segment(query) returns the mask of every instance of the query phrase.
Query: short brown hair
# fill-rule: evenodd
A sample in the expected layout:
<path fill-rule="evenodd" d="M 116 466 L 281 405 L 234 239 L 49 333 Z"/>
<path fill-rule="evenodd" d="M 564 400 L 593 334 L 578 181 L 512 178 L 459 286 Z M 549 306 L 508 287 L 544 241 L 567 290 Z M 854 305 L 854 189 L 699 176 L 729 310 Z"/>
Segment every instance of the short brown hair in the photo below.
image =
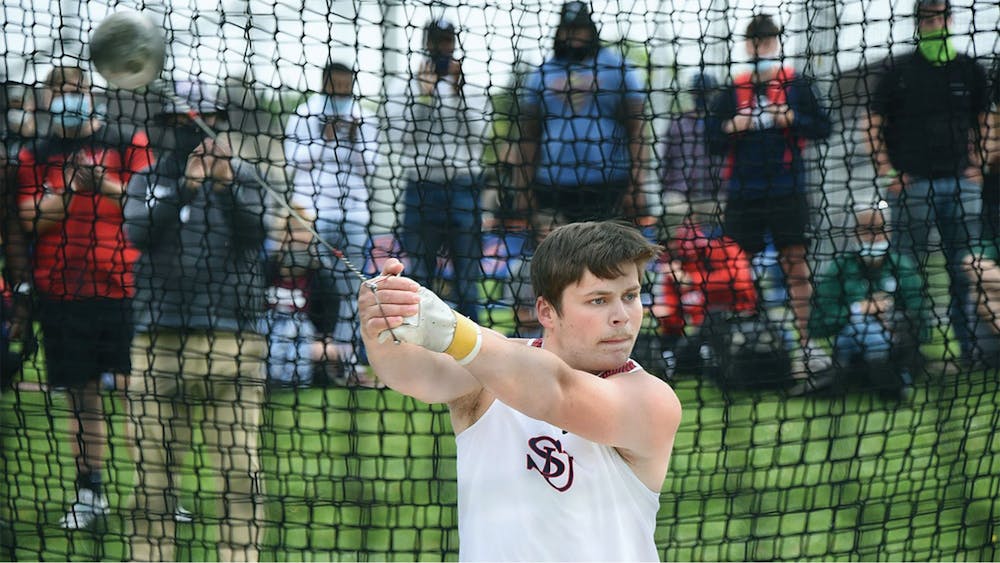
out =
<path fill-rule="evenodd" d="M 757 14 L 751 21 L 747 27 L 745 35 L 747 40 L 754 40 L 778 37 L 781 33 L 781 29 L 770 15 L 766 14 Z"/>
<path fill-rule="evenodd" d="M 80 87 L 87 88 L 90 84 L 87 74 L 83 68 L 71 66 L 55 66 L 48 74 L 45 80 L 45 86 L 51 90 L 58 90 L 67 84 L 73 84 Z"/>
<path fill-rule="evenodd" d="M 602 279 L 611 279 L 624 275 L 623 265 L 630 263 L 635 264 L 641 273 L 650 261 L 662 252 L 663 248 L 646 240 L 637 229 L 626 223 L 618 221 L 574 223 L 555 228 L 537 248 L 531 260 L 531 283 L 536 296 L 545 298 L 560 313 L 561 298 L 565 288 L 580 281 L 587 271 Z"/>

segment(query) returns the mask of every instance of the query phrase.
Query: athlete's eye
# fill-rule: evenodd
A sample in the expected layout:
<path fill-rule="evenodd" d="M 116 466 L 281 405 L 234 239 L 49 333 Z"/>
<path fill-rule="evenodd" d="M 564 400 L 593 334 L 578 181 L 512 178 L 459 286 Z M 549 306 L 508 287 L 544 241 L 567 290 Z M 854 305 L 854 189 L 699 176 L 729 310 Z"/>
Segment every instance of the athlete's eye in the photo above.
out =
<path fill-rule="evenodd" d="M 624 299 L 626 301 L 633 301 L 639 298 L 639 293 L 637 292 L 632 292 L 625 294 Z"/>
<path fill-rule="evenodd" d="M 604 297 L 598 297 L 591 300 L 590 303 L 596 305 L 602 305 L 606 303 L 606 301 Z"/>

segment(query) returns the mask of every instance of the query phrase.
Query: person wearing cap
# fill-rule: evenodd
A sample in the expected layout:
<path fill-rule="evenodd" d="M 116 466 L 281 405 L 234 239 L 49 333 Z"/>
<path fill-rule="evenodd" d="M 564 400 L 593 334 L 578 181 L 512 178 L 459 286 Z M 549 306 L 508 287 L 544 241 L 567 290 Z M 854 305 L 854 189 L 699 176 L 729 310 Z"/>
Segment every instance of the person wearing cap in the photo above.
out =
<path fill-rule="evenodd" d="M 71 448 L 77 465 L 76 497 L 68 513 L 58 521 L 67 530 L 87 527 L 110 510 L 103 488 L 103 473 L 106 427 L 100 381 L 105 372 L 124 377 L 130 370 L 129 348 L 132 336 L 131 307 L 135 289 L 133 266 L 139 252 L 124 236 L 122 206 L 126 183 L 152 161 L 147 135 L 142 129 L 106 122 L 96 103 L 87 74 L 80 67 L 54 67 L 46 78 L 42 106 L 51 118 L 48 134 L 24 146 L 18 156 L 18 212 L 22 227 L 32 240 L 33 284 L 20 284 L 16 291 L 36 294 L 50 388 L 66 390 L 69 399 Z"/>
<path fill-rule="evenodd" d="M 170 479 L 191 445 L 195 409 L 201 407 L 198 418 L 203 436 L 203 457 L 222 478 L 216 514 L 222 516 L 218 547 L 220 561 L 254 561 L 258 560 L 263 487 L 258 449 L 267 352 L 266 339 L 258 332 L 265 307 L 264 242 L 268 231 L 266 193 L 255 180 L 252 165 L 232 156 L 231 148 L 196 128 L 189 111 L 199 114 L 213 128 L 223 122 L 224 114 L 209 86 L 196 81 L 178 81 L 174 86 L 176 98 L 165 106 L 159 118 L 167 125 L 170 144 L 156 163 L 130 178 L 124 211 L 126 236 L 142 254 L 136 264 L 132 372 L 128 392 L 130 410 L 129 425 L 135 437 L 132 453 L 137 469 L 131 539 L 133 561 L 174 560 L 178 500 Z"/>
<path fill-rule="evenodd" d="M 806 180 L 805 143 L 828 138 L 832 127 L 828 112 L 821 106 L 810 79 L 783 64 L 780 41 L 781 29 L 768 14 L 753 16 L 745 31 L 745 47 L 753 65 L 751 70 L 740 73 L 713 99 L 706 122 L 706 133 L 711 151 L 728 159 L 722 174 L 727 196 L 724 230 L 750 257 L 764 251 L 770 238 L 778 252 L 788 289 L 790 307 L 794 316 L 800 345 L 792 351 L 792 376 L 804 380 L 817 377 L 832 366 L 830 357 L 809 335 L 812 287 L 807 254 L 810 213 Z"/>
<path fill-rule="evenodd" d="M 369 205 L 369 184 L 378 164 L 378 130 L 374 118 L 364 113 L 354 97 L 355 71 L 345 64 L 332 62 L 323 69 L 323 91 L 309 95 L 287 122 L 284 143 L 285 160 L 292 180 L 292 202 L 311 219 L 322 239 L 352 259 L 363 256 L 369 237 L 370 214 Z M 354 374 L 359 360 L 354 350 L 360 345 L 355 297 L 361 281 L 322 245 L 317 245 L 323 267 L 317 272 L 324 277 L 323 286 L 336 289 L 328 301 L 338 303 L 336 313 L 318 326 L 331 351 L 336 349 L 333 360 L 339 362 L 348 375 L 362 377 L 360 373 Z"/>
<path fill-rule="evenodd" d="M 413 277 L 431 287 L 443 275 L 438 265 L 438 256 L 448 255 L 454 268 L 451 293 L 445 297 L 456 303 L 459 311 L 475 320 L 479 314 L 479 280 L 482 276 L 482 223 L 480 197 L 482 190 L 481 160 L 488 113 L 488 101 L 483 90 L 467 83 L 461 56 L 456 53 L 459 37 L 454 25 L 447 20 L 437 19 L 427 23 L 423 30 L 424 54 L 398 102 L 387 101 L 387 112 L 399 118 L 400 128 L 391 125 L 390 134 L 394 136 L 401 152 L 401 163 L 405 172 L 404 213 L 401 234 L 402 249 L 411 261 Z"/>
<path fill-rule="evenodd" d="M 569 222 L 620 217 L 636 218 L 645 214 L 645 201 L 642 193 L 643 171 L 648 149 L 642 136 L 647 123 L 644 113 L 645 87 L 637 69 L 627 63 L 618 52 L 601 47 L 598 31 L 587 2 L 571 1 L 562 6 L 551 57 L 527 76 L 519 104 L 520 139 L 513 158 L 519 169 L 519 182 L 527 198 L 519 204 L 526 209 L 538 209 L 561 215 Z"/>
<path fill-rule="evenodd" d="M 969 286 L 961 270 L 963 259 L 978 242 L 981 234 L 982 170 L 989 104 L 989 97 L 985 70 L 972 58 L 956 50 L 951 37 L 951 3 L 947 0 L 916 0 L 915 5 L 917 44 L 913 51 L 901 56 L 891 56 L 878 80 L 871 97 L 865 134 L 880 181 L 892 209 L 893 225 L 899 249 L 914 258 L 926 277 L 927 259 L 931 249 L 929 242 L 931 227 L 936 225 L 944 252 L 950 282 L 949 315 L 952 332 L 960 345 L 962 363 L 969 365 L 975 341 L 968 330 L 967 310 Z"/>

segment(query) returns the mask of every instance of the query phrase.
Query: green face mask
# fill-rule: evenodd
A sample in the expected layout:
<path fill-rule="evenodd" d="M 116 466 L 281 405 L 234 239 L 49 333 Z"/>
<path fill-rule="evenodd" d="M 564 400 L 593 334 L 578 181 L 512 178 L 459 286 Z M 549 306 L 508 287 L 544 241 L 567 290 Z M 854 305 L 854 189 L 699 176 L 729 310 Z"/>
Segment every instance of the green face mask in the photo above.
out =
<path fill-rule="evenodd" d="M 918 48 L 922 55 L 934 66 L 941 66 L 956 58 L 957 54 L 951 40 L 947 28 L 934 31 L 924 32 L 919 33 L 919 39 Z"/>

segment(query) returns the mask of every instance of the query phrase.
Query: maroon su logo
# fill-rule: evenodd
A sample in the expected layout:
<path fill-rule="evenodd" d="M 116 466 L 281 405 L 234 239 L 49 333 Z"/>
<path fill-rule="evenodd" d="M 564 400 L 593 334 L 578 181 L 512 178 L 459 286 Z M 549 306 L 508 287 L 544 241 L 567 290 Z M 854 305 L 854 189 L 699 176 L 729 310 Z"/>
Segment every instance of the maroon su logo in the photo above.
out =
<path fill-rule="evenodd" d="M 573 457 L 563 450 L 560 441 L 547 436 L 540 436 L 528 439 L 528 446 L 532 452 L 526 455 L 528 470 L 536 470 L 547 482 L 551 486 L 559 492 L 564 492 L 572 486 L 574 477 L 573 468 Z"/>

